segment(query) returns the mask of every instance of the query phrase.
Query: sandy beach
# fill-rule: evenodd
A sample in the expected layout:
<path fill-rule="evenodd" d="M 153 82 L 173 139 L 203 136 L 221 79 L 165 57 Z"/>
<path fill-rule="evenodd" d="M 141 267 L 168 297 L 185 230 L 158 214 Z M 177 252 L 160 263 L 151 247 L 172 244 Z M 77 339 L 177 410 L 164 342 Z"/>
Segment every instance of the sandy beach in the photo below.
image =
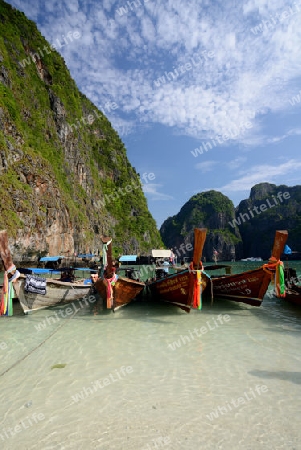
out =
<path fill-rule="evenodd" d="M 0 359 L 1 363 L 0 426 L 1 449 L 51 450 L 76 449 L 124 449 L 132 450 L 173 449 L 295 449 L 300 448 L 301 375 L 300 371 L 301 311 L 291 305 L 266 297 L 260 309 L 217 299 L 212 306 L 205 302 L 201 311 L 194 310 L 189 314 L 163 304 L 135 302 L 115 313 L 101 312 L 97 315 L 93 315 L 93 308 L 82 308 L 71 316 L 54 314 L 58 308 L 40 311 L 28 316 L 23 316 L 16 305 L 14 317 L 1 319 Z"/>

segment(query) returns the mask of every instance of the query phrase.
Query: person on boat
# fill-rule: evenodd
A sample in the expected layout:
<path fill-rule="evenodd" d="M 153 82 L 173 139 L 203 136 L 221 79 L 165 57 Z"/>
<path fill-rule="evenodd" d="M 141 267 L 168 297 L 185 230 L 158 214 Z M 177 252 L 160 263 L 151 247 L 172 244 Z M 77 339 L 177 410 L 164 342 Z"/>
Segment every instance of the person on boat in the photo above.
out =
<path fill-rule="evenodd" d="M 180 266 L 180 268 L 184 270 L 184 269 L 188 268 L 188 264 L 184 262 L 186 261 L 182 260 Z"/>
<path fill-rule="evenodd" d="M 98 273 L 92 273 L 91 272 L 90 277 L 92 281 L 92 283 L 96 283 L 96 281 L 97 281 L 99 277 Z"/>
<path fill-rule="evenodd" d="M 169 261 L 171 265 L 175 265 L 175 253 L 174 255 L 172 247 L 170 251 L 171 253 L 169 259 Z"/>
<path fill-rule="evenodd" d="M 121 265 L 122 264 L 118 261 L 113 261 L 113 267 L 115 268 L 115 272 L 118 273 Z"/>
<path fill-rule="evenodd" d="M 60 281 L 68 282 L 72 282 L 74 281 L 74 277 L 71 271 L 65 271 L 63 272 L 62 272 L 61 276 Z"/>
<path fill-rule="evenodd" d="M 163 267 L 164 265 L 163 269 L 168 275 L 169 273 L 169 264 L 168 260 L 165 259 L 163 263 Z"/>

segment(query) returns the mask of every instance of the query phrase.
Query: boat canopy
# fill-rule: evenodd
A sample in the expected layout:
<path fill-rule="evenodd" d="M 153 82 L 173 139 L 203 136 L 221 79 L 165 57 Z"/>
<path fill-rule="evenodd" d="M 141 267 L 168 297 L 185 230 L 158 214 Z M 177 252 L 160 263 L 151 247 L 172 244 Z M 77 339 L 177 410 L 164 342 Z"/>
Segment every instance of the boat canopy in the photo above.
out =
<path fill-rule="evenodd" d="M 77 257 L 80 258 L 91 258 L 97 255 L 89 253 L 88 253 L 86 254 L 78 254 Z"/>
<path fill-rule="evenodd" d="M 156 258 L 169 258 L 171 255 L 171 250 L 159 249 L 153 249 L 152 252 L 152 256 Z"/>
<path fill-rule="evenodd" d="M 88 268 L 90 267 L 76 267 L 74 268 L 73 269 L 73 270 L 78 271 L 88 271 L 92 273 L 97 273 L 98 271 L 99 270 Z"/>
<path fill-rule="evenodd" d="M 57 260 L 62 259 L 65 257 L 63 256 L 50 256 L 52 257 L 48 256 L 50 257 L 44 257 L 40 258 L 40 262 L 50 262 L 48 261 L 54 262 L 59 261 Z"/>
<path fill-rule="evenodd" d="M 122 255 L 119 259 L 120 262 L 136 262 L 137 258 L 137 255 Z"/>
<path fill-rule="evenodd" d="M 35 274 L 39 275 L 46 274 L 60 274 L 60 271 L 58 270 L 49 269 L 37 268 L 18 268 L 18 271 L 22 274 L 26 274 L 24 275 L 31 274 Z"/>

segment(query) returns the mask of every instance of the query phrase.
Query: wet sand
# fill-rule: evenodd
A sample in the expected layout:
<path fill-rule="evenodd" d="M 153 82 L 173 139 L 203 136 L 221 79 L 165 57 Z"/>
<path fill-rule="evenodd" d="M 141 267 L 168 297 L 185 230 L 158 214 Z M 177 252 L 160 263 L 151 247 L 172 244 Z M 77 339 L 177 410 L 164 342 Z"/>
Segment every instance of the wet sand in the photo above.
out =
<path fill-rule="evenodd" d="M 40 311 L 25 317 L 15 308 L 16 315 L 10 318 L 1 318 L 0 357 L 0 437 L 1 449 L 52 450 L 123 449 L 127 450 L 178 449 L 196 450 L 203 449 L 300 449 L 301 373 L 301 310 L 282 301 L 265 298 L 262 306 L 258 308 L 222 300 L 204 304 L 202 310 L 187 314 L 176 308 L 163 304 L 135 302 L 114 313 L 100 311 L 97 316 L 87 307 L 64 319 L 55 314 L 58 308 Z"/>

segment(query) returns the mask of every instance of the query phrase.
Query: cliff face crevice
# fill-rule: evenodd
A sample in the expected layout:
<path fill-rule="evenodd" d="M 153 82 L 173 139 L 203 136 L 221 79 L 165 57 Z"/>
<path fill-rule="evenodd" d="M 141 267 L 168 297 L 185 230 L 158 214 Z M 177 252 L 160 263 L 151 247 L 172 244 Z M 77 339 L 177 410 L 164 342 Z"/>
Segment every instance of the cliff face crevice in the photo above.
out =
<path fill-rule="evenodd" d="M 20 12 L 0 0 L 0 186 L 3 199 L 1 203 L 0 228 L 7 229 L 14 258 L 19 259 L 30 254 L 70 254 L 77 252 L 98 252 L 101 234 L 111 235 L 114 239 L 114 254 L 129 252 L 143 253 L 162 244 L 155 222 L 148 210 L 140 180 L 135 170 L 128 161 L 123 143 L 105 116 L 77 88 L 61 56 L 55 50 L 42 53 L 39 49 L 50 46 L 33 23 Z M 126 195 L 113 195 L 121 189 Z M 137 187 L 131 190 L 126 188 L 134 183 Z"/>

